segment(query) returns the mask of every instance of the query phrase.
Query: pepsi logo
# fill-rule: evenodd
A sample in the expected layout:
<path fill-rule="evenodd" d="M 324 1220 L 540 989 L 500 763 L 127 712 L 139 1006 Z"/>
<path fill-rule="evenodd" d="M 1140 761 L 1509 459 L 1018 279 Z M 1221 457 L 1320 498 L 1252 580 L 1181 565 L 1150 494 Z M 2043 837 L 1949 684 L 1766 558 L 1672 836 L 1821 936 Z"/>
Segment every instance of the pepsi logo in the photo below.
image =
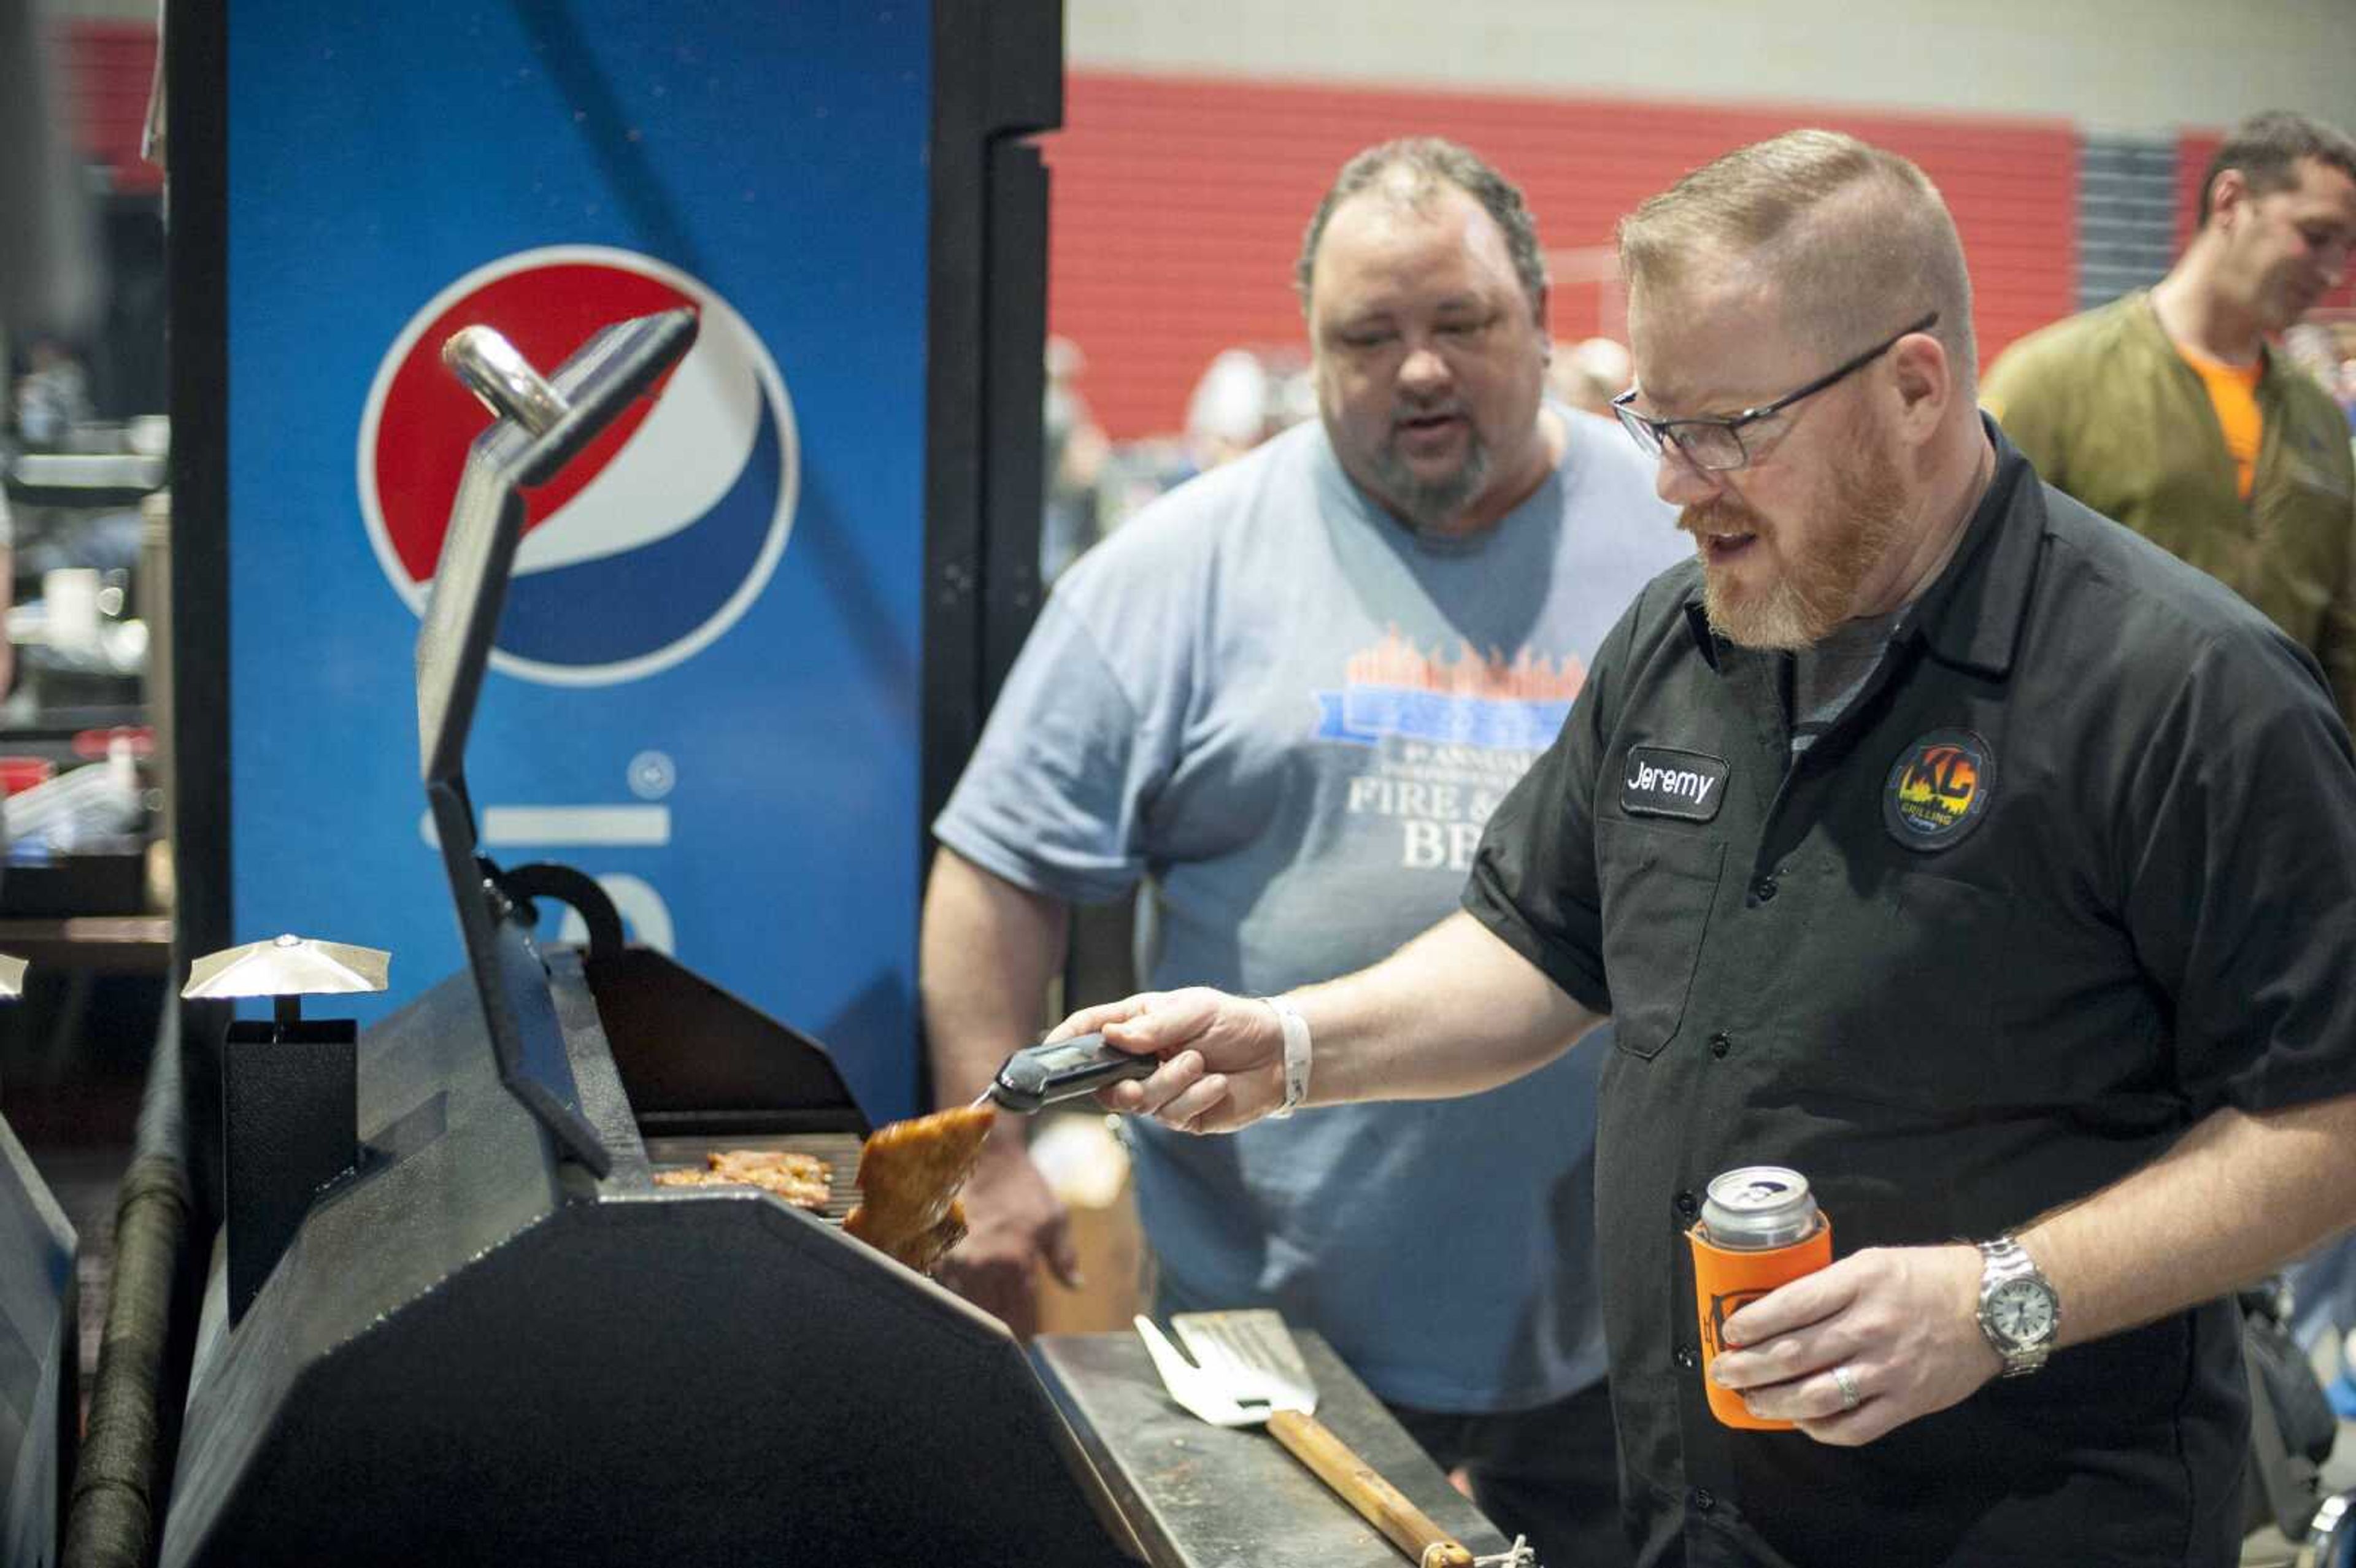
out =
<path fill-rule="evenodd" d="M 358 444 L 358 482 L 362 516 L 387 580 L 414 613 L 422 613 L 468 448 L 492 416 L 439 362 L 441 345 L 457 328 L 480 322 L 498 329 L 529 361 L 549 374 L 599 328 L 626 318 L 690 304 L 701 315 L 697 342 L 648 400 L 637 401 L 549 484 L 526 493 L 527 520 L 492 656 L 495 669 L 552 685 L 603 685 L 637 679 L 685 660 L 723 635 L 758 597 L 785 551 L 799 482 L 798 436 L 791 405 L 776 362 L 741 315 L 711 288 L 679 270 L 634 252 L 602 247 L 537 248 L 496 260 L 453 282 L 412 317 L 382 359 L 369 393 Z"/>

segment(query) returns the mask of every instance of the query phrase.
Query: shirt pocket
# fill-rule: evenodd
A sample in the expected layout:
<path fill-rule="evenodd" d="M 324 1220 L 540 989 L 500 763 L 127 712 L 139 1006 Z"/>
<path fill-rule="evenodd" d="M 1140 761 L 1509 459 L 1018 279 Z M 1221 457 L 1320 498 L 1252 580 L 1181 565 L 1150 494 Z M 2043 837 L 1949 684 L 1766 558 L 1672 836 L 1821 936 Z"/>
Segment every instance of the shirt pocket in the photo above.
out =
<path fill-rule="evenodd" d="M 1695 975 L 1724 859 L 1725 844 L 1697 836 L 1646 828 L 1605 818 L 1597 824 L 1598 862 L 1602 885 L 1604 976 L 1612 997 L 1613 1039 L 1620 1051 L 1646 1060 L 1658 1055 L 1677 1035 Z"/>

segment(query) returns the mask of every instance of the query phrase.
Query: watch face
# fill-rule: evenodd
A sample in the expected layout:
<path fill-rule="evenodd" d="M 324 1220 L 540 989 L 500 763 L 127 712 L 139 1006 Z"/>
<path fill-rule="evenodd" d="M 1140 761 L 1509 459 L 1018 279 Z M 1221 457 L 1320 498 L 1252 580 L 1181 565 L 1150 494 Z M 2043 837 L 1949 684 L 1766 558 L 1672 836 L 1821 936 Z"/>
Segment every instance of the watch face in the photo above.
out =
<path fill-rule="evenodd" d="M 2055 1327 L 2053 1303 L 2051 1294 L 2039 1281 L 2019 1278 L 1998 1285 L 1989 1296 L 1987 1307 L 1987 1319 L 2000 1337 L 2017 1346 L 2034 1346 L 2051 1335 Z"/>

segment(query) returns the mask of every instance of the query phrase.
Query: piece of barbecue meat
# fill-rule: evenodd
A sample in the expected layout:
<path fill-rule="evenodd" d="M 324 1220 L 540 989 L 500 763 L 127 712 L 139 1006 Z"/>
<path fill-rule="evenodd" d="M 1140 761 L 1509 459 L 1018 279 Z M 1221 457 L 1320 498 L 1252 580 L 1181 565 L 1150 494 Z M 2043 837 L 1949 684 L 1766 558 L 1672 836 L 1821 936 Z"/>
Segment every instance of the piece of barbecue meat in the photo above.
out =
<path fill-rule="evenodd" d="M 706 1170 L 679 1169 L 658 1172 L 653 1179 L 657 1184 L 669 1186 L 750 1185 L 773 1193 L 792 1205 L 812 1211 L 824 1211 L 830 1196 L 830 1174 L 825 1162 L 811 1155 L 789 1151 L 734 1149 L 708 1151 Z"/>
<path fill-rule="evenodd" d="M 965 1217 L 956 1195 L 969 1175 L 996 1115 L 991 1106 L 974 1106 L 948 1110 L 881 1127 L 862 1146 L 857 1178 L 863 1201 L 846 1219 L 844 1230 L 919 1272 L 927 1274 L 966 1232 Z"/>

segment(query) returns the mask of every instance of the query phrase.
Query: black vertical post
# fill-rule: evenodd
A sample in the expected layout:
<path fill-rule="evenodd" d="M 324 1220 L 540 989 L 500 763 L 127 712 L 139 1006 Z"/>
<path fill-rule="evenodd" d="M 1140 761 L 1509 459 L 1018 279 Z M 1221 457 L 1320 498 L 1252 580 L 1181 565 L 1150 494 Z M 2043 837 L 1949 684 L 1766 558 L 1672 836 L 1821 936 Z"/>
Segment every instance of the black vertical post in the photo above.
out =
<path fill-rule="evenodd" d="M 167 0 L 165 34 L 167 80 L 167 222 L 172 508 L 173 848 L 177 890 L 173 973 L 185 976 L 193 958 L 232 945 L 230 892 L 228 452 L 230 408 L 227 299 L 229 81 L 227 0 Z M 181 1016 L 189 1167 L 201 1237 L 220 1215 L 219 1047 L 230 1009 L 220 1003 L 192 1003 Z"/>
<path fill-rule="evenodd" d="M 1038 608 L 1048 178 L 1030 138 L 1062 123 L 1063 45 L 1061 0 L 937 0 L 933 30 L 934 106 L 930 232 L 924 700 L 921 809 L 926 826 L 944 803 L 972 747 L 986 710 Z"/>
<path fill-rule="evenodd" d="M 1061 124 L 1063 107 L 1062 0 L 936 0 L 933 27 L 934 121 L 931 144 L 926 473 L 919 866 L 929 865 L 930 827 L 972 750 L 990 705 L 1038 610 L 1049 178 L 1029 137 Z M 930 1100 L 928 1061 L 919 1051 L 919 1100 Z"/>

